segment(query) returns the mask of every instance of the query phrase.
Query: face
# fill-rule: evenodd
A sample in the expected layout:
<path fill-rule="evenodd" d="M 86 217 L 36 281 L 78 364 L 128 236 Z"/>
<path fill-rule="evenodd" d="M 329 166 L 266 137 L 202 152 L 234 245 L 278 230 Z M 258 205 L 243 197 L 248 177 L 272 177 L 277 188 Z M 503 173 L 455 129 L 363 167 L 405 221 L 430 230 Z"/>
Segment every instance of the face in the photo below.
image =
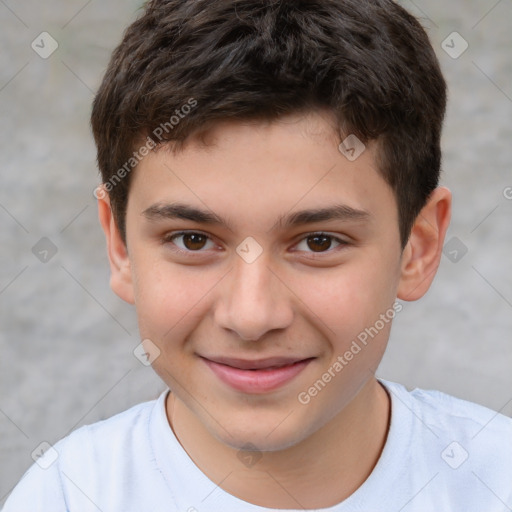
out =
<path fill-rule="evenodd" d="M 179 155 L 163 149 L 146 156 L 132 177 L 126 220 L 130 294 L 118 292 L 136 303 L 141 339 L 148 339 L 161 351 L 152 366 L 164 381 L 213 436 L 235 449 L 250 441 L 262 450 L 278 450 L 300 443 L 344 409 L 371 378 L 381 359 L 388 339 L 401 270 L 401 255 L 397 208 L 393 192 L 375 168 L 375 144 L 370 144 L 354 162 L 342 155 L 328 114 L 293 115 L 272 123 L 225 122 L 216 127 L 207 146 L 192 140 Z"/>

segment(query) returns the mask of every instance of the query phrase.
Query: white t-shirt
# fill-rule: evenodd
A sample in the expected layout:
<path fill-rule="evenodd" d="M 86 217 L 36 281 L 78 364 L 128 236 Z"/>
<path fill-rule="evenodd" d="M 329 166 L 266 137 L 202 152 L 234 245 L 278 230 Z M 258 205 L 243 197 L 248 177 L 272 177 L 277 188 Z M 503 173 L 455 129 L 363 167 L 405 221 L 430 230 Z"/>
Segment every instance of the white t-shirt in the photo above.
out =
<path fill-rule="evenodd" d="M 139 404 L 106 420 L 79 428 L 57 443 L 29 468 L 11 494 L 2 512 L 267 512 L 273 509 L 256 506 L 230 495 L 203 474 L 180 445 L 168 423 L 165 411 L 166 390 L 155 400 Z M 381 380 L 392 397 L 391 421 L 388 437 L 379 461 L 371 474 L 355 493 L 338 505 L 320 510 L 328 512 L 510 512 L 512 508 L 512 419 L 481 406 L 435 391 L 414 390 L 410 393 L 402 385 Z"/>

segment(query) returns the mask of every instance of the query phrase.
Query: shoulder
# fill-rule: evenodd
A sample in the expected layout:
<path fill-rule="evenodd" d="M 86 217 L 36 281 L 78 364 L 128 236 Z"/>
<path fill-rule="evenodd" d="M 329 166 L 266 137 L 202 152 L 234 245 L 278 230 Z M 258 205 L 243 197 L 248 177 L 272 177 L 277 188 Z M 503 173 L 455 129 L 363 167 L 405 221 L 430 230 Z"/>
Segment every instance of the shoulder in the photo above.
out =
<path fill-rule="evenodd" d="M 416 388 L 410 392 L 411 399 L 423 413 L 424 417 L 435 423 L 440 431 L 447 430 L 451 432 L 456 432 L 474 439 L 482 435 L 488 442 L 499 439 L 503 442 L 512 443 L 512 418 L 506 416 L 485 406 L 456 397 L 440 391 L 432 390 L 425 390 Z"/>
<path fill-rule="evenodd" d="M 446 486 L 440 491 L 447 495 L 456 493 L 459 498 L 481 503 L 479 496 L 485 499 L 491 489 L 503 500 L 512 501 L 512 419 L 489 408 L 439 391 L 418 389 L 408 391 L 403 385 L 385 381 L 381 381 L 390 394 L 392 401 L 392 422 L 394 407 L 397 419 L 395 425 L 402 439 L 407 439 L 407 454 L 416 467 L 421 466 L 425 473 L 441 475 L 436 484 Z"/>
<path fill-rule="evenodd" d="M 162 401 L 164 397 L 164 392 L 159 399 L 143 402 L 104 420 L 84 426 L 74 431 L 56 444 L 54 448 L 59 452 L 59 466 L 64 471 L 72 471 L 86 474 L 103 473 L 107 474 L 111 470 L 119 469 L 119 462 L 133 460 L 134 455 L 139 455 L 148 450 L 149 437 L 148 433 L 150 420 L 154 410 Z M 79 466 L 76 461 L 80 461 Z"/>
<path fill-rule="evenodd" d="M 444 431 L 455 432 L 476 438 L 484 430 L 487 438 L 491 434 L 503 435 L 506 441 L 512 442 L 512 419 L 498 412 L 484 406 L 435 390 L 414 389 L 409 392 L 402 384 L 386 381 L 381 381 L 384 385 L 397 399 L 401 401 L 430 426 L 440 432 Z"/>
<path fill-rule="evenodd" d="M 104 482 L 109 481 L 111 485 L 110 490 L 115 493 L 114 488 L 126 488 L 126 484 L 132 480 L 131 462 L 142 456 L 147 460 L 150 452 L 148 434 L 150 419 L 156 408 L 163 403 L 166 392 L 163 392 L 158 399 L 144 402 L 136 405 L 107 419 L 80 427 L 48 448 L 25 473 L 9 497 L 5 505 L 5 512 L 29 510 L 36 512 L 49 510 L 62 511 L 67 510 L 68 500 L 79 502 L 86 496 L 97 496 L 102 500 L 99 491 L 104 492 Z M 84 502 L 82 510 L 89 510 L 88 505 Z M 34 497 L 39 505 L 34 508 Z"/>
<path fill-rule="evenodd" d="M 155 399 L 137 404 L 129 408 L 106 419 L 91 424 L 85 425 L 73 431 L 65 438 L 68 446 L 79 443 L 87 438 L 96 442 L 101 442 L 106 439 L 115 438 L 131 437 L 137 433 L 137 429 L 142 428 L 147 424 L 152 411 L 160 399 Z"/>

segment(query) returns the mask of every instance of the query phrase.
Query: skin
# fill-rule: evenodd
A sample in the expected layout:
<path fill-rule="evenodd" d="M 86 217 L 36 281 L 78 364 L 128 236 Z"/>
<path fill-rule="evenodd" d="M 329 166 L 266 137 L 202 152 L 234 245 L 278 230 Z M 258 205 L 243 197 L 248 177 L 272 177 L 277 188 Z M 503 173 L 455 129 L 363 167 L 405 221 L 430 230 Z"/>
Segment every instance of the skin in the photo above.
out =
<path fill-rule="evenodd" d="M 111 268 L 111 287 L 122 299 L 136 306 L 141 339 L 150 339 L 160 351 L 152 366 L 171 390 L 165 406 L 169 423 L 182 446 L 200 469 L 223 489 L 242 499 L 261 506 L 283 508 L 322 508 L 331 506 L 350 496 L 368 478 L 384 447 L 389 423 L 390 399 L 374 375 L 387 345 L 391 321 L 306 404 L 300 403 L 298 394 L 308 390 L 349 348 L 354 339 L 392 308 L 395 299 L 417 300 L 428 290 L 438 267 L 451 210 L 451 193 L 446 187 L 436 188 L 415 223 L 406 247 L 401 251 L 397 207 L 393 191 L 376 170 L 377 143 L 372 141 L 353 163 L 340 152 L 332 118 L 326 111 L 289 116 L 273 123 L 230 121 L 219 123 L 210 131 L 207 145 L 194 138 L 176 155 L 165 147 L 149 154 L 133 173 L 126 216 L 126 246 L 119 235 L 107 197 L 98 201 L 100 221 L 105 232 Z M 220 381 L 198 355 L 258 359 L 275 356 L 315 357 L 299 375 L 275 391 L 257 394 L 238 392 Z M 368 212 L 367 218 L 322 221 L 291 227 L 276 227 L 278 218 L 303 209 L 322 208 L 339 203 Z M 186 220 L 143 215 L 150 206 L 177 201 L 215 213 L 230 223 L 227 227 Z M 235 251 L 247 237 L 253 237 L 264 252 L 250 264 Z M 238 457 L 249 442 L 257 448 L 258 462 L 247 467 Z M 172 238 L 168 236 L 182 230 L 200 231 L 207 239 Z M 332 236 L 324 246 L 307 237 L 319 231 Z M 172 247 L 188 251 L 178 255 Z"/>

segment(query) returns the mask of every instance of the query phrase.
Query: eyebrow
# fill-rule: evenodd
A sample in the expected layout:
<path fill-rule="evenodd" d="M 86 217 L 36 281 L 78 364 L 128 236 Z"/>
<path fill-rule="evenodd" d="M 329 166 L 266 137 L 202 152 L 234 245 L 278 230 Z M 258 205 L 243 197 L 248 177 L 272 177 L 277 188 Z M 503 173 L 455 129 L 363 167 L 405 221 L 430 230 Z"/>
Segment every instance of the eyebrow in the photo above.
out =
<path fill-rule="evenodd" d="M 365 210 L 356 209 L 347 205 L 339 204 L 328 207 L 302 210 L 288 215 L 281 215 L 273 226 L 270 231 L 280 228 L 287 228 L 320 222 L 336 220 L 341 221 L 366 221 L 371 218 L 371 214 Z M 181 203 L 157 203 L 144 210 L 141 214 L 151 221 L 157 221 L 165 219 L 181 219 L 209 225 L 225 226 L 232 230 L 229 222 L 223 219 L 213 212 L 201 209 Z"/>

